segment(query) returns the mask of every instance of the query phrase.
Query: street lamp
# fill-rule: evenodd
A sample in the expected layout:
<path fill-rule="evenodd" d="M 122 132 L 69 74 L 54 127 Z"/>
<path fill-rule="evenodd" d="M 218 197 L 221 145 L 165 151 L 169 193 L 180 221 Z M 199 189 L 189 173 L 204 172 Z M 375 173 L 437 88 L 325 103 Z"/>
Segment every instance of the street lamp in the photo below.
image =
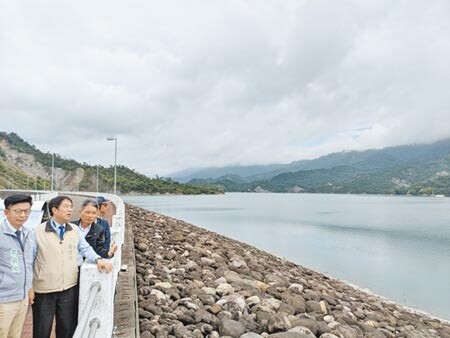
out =
<path fill-rule="evenodd" d="M 117 138 L 115 137 L 109 137 L 108 136 L 107 141 L 114 141 L 115 145 L 115 154 L 114 171 L 114 193 L 116 196 L 116 191 L 117 173 Z"/>

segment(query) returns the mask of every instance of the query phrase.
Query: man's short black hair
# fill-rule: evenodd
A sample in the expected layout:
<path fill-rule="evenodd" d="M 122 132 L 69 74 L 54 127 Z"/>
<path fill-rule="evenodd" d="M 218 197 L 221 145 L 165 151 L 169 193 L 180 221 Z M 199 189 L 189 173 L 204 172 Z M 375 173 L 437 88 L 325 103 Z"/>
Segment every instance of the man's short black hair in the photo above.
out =
<path fill-rule="evenodd" d="M 13 194 L 5 199 L 4 202 L 5 209 L 7 209 L 9 206 L 14 205 L 20 203 L 29 203 L 31 207 L 32 203 L 32 197 L 28 195 L 20 194 Z"/>
<path fill-rule="evenodd" d="M 64 200 L 66 200 L 70 201 L 73 205 L 73 201 L 67 196 L 64 195 L 60 195 L 52 199 L 48 202 L 48 209 L 51 217 L 52 215 L 53 217 L 53 210 L 51 210 L 55 207 L 57 208 L 57 210 Z"/>

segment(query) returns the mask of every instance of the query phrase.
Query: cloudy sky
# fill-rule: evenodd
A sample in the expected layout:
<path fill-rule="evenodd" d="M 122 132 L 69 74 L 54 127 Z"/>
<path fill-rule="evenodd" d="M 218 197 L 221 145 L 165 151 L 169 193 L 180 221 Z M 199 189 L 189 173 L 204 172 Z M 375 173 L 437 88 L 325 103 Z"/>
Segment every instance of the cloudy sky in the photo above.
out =
<path fill-rule="evenodd" d="M 167 175 L 175 171 L 193 167 L 279 163 L 316 157 L 340 150 L 379 148 L 392 145 L 433 141 L 450 136 L 450 0 L 444 0 L 339 0 L 226 0 L 139 0 L 115 1 L 3 0 L 0 6 L 0 131 L 15 132 L 45 152 L 52 152 L 87 163 L 109 166 L 114 160 L 114 143 L 106 141 L 107 137 L 118 137 L 118 162 L 149 175 Z"/>

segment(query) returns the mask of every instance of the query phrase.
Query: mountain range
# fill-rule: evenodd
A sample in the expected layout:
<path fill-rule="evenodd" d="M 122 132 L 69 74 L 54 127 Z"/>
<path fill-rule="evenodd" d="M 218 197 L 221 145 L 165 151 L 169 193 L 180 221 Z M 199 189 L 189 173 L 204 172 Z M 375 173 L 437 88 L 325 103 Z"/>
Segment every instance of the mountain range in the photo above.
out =
<path fill-rule="evenodd" d="M 450 138 L 429 144 L 416 144 L 361 151 L 345 151 L 331 154 L 310 160 L 302 160 L 284 164 L 279 164 L 192 169 L 174 174 L 172 178 L 151 178 L 122 165 L 117 166 L 117 191 L 122 194 L 206 194 L 226 192 L 354 193 L 381 194 L 437 195 L 450 196 Z M 43 152 L 24 140 L 18 134 L 0 132 L 0 189 L 19 189 L 50 190 L 51 184 L 52 154 Z M 98 191 L 109 192 L 113 190 L 114 167 L 93 166 L 70 159 L 66 159 L 54 154 L 55 170 L 54 189 L 68 191 L 96 191 L 98 185 Z"/>
<path fill-rule="evenodd" d="M 92 166 L 85 163 L 80 163 L 72 159 L 66 159 L 56 154 L 45 153 L 28 143 L 15 133 L 0 132 L 0 189 L 51 190 L 52 161 L 54 160 L 54 190 L 65 191 L 97 191 L 97 184 L 99 192 L 113 192 L 114 167 Z M 216 187 L 203 187 L 181 184 L 169 178 L 151 178 L 139 173 L 134 170 L 122 165 L 117 165 L 117 192 L 121 194 L 213 194 L 224 192 Z"/>
<path fill-rule="evenodd" d="M 212 184 L 229 192 L 235 191 L 246 192 L 298 192 L 321 193 L 354 193 L 387 194 L 434 195 L 443 195 L 450 196 L 450 138 L 429 144 L 416 144 L 361 151 L 346 151 L 334 153 L 311 160 L 303 160 L 292 162 L 288 164 L 278 164 L 254 166 L 234 166 L 219 168 L 206 168 L 195 170 L 189 170 L 173 174 L 173 179 L 193 185 L 203 186 Z"/>

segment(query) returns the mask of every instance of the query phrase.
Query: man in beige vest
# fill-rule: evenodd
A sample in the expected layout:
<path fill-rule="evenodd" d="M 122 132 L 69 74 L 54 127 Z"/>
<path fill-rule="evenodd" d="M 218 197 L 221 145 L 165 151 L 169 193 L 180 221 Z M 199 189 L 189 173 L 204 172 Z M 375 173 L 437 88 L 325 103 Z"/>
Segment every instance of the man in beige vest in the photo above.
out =
<path fill-rule="evenodd" d="M 51 217 L 47 222 L 37 226 L 35 230 L 37 246 L 37 250 L 34 271 L 33 287 L 35 294 L 33 309 L 33 338 L 50 338 L 53 318 L 56 317 L 56 338 L 71 338 L 75 330 L 77 321 L 76 317 L 78 302 L 78 288 L 77 281 L 79 271 L 78 267 L 82 264 L 82 256 L 90 263 L 96 263 L 99 270 L 108 272 L 112 271 L 112 265 L 108 262 L 102 260 L 80 234 L 78 226 L 70 223 L 73 205 L 72 200 L 66 196 L 58 196 L 49 201 L 48 206 Z"/>

